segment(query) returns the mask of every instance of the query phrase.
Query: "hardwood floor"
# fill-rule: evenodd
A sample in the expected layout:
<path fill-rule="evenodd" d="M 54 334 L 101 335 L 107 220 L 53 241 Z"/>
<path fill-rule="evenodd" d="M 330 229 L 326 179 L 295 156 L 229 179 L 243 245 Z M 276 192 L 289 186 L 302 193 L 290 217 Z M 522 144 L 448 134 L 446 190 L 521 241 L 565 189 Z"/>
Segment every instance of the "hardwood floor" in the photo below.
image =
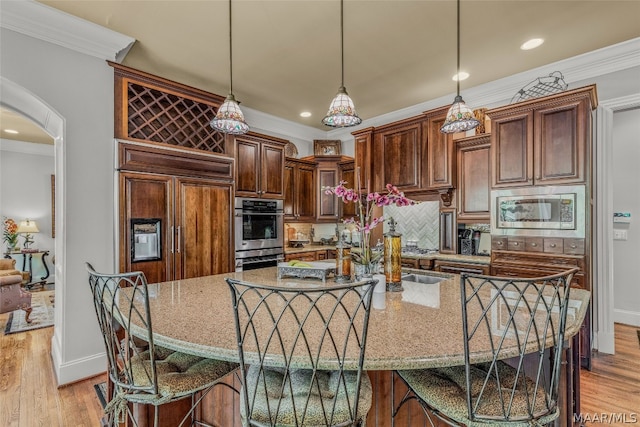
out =
<path fill-rule="evenodd" d="M 67 427 L 99 427 L 102 409 L 93 387 L 96 384 L 105 380 L 105 374 L 100 376 L 57 388 L 50 356 L 50 343 L 54 328 L 44 328 L 37 330 L 9 335 L 0 335 L 0 425 L 7 427 L 31 427 L 36 426 Z M 592 372 L 581 370 L 581 411 L 583 415 L 622 414 L 617 422 L 605 422 L 609 425 L 623 425 L 625 420 L 640 423 L 640 347 L 637 327 L 615 324 L 616 355 L 595 354 Z M 0 327 L 5 325 L 8 314 L 0 314 Z"/>

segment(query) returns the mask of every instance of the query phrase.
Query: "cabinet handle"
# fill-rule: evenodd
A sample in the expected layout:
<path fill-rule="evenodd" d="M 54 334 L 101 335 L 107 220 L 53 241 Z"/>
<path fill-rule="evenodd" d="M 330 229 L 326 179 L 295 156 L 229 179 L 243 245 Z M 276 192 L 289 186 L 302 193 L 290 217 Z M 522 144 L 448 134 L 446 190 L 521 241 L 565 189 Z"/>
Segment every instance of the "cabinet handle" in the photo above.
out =
<path fill-rule="evenodd" d="M 556 246 L 556 244 L 555 243 L 551 243 L 550 246 L 551 248 L 555 248 Z"/>
<path fill-rule="evenodd" d="M 171 252 L 173 255 L 174 251 L 175 244 L 174 233 L 174 227 L 172 226 L 170 227 L 171 237 Z"/>
<path fill-rule="evenodd" d="M 519 244 L 519 242 L 513 242 L 514 247 L 515 246 L 518 246 Z"/>
<path fill-rule="evenodd" d="M 498 241 L 497 244 L 498 246 L 502 246 L 503 245 L 503 241 Z"/>
<path fill-rule="evenodd" d="M 537 247 L 537 243 L 533 242 L 535 243 L 531 243 L 532 248 L 533 247 Z"/>
<path fill-rule="evenodd" d="M 576 249 L 577 247 L 577 245 L 575 244 L 573 244 L 569 246 L 573 249 Z"/>
<path fill-rule="evenodd" d="M 180 253 L 181 251 L 181 226 L 178 226 L 177 229 L 177 253 Z"/>

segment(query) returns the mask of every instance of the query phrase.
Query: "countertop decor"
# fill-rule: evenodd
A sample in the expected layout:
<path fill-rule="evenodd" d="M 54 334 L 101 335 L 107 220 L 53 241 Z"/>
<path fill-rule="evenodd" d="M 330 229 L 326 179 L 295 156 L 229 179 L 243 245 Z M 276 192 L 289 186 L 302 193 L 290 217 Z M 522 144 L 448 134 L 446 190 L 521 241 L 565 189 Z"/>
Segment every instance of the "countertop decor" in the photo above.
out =
<path fill-rule="evenodd" d="M 356 169 L 356 189 L 345 188 L 346 181 L 341 181 L 337 187 L 322 187 L 326 194 L 332 194 L 341 199 L 346 203 L 356 203 L 356 216 L 342 221 L 346 224 L 353 224 L 360 235 L 358 244 L 359 250 L 350 252 L 354 263 L 362 267 L 362 274 L 372 274 L 377 272 L 377 267 L 382 255 L 382 251 L 372 251 L 370 231 L 385 220 L 383 216 L 377 217 L 373 215 L 373 208 L 392 205 L 399 206 L 409 206 L 419 203 L 405 197 L 403 192 L 399 191 L 397 187 L 391 184 L 386 184 L 386 194 L 368 191 L 364 195 L 360 190 L 359 180 L 360 168 Z"/>

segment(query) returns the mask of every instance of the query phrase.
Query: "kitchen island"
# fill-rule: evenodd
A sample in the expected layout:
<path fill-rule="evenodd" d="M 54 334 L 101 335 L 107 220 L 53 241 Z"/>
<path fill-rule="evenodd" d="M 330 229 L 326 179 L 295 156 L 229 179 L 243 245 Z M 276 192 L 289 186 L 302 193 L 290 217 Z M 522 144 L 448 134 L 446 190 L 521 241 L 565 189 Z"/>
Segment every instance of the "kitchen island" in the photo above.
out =
<path fill-rule="evenodd" d="M 364 367 L 369 372 L 374 388 L 373 406 L 366 419 L 369 426 L 390 426 L 391 397 L 389 391 L 392 379 L 391 371 L 398 369 L 412 369 L 459 365 L 463 364 L 463 347 L 459 276 L 434 273 L 428 274 L 443 279 L 436 283 L 403 282 L 404 292 L 374 294 L 373 307 L 371 312 Z M 277 268 L 261 269 L 149 285 L 150 300 L 155 344 L 187 353 L 231 361 L 238 361 L 234 321 L 229 289 L 224 279 L 228 277 L 253 283 L 285 286 L 295 288 L 313 286 L 332 286 L 332 279 L 323 285 L 320 281 L 311 279 L 277 279 Z M 215 404 L 216 412 L 209 411 L 205 405 L 202 415 L 203 419 L 214 419 L 222 425 L 239 425 L 238 404 L 236 396 L 221 388 L 206 398 Z M 571 302 L 573 309 L 567 319 L 566 336 L 567 340 L 578 332 L 587 309 L 590 293 L 583 290 L 571 289 Z M 417 406 L 396 421 L 396 426 L 411 426 L 421 414 Z M 490 359 L 490 349 L 474 353 L 474 363 Z M 566 391 L 572 391 L 571 375 L 567 375 Z M 415 274 L 426 272 L 415 269 Z"/>

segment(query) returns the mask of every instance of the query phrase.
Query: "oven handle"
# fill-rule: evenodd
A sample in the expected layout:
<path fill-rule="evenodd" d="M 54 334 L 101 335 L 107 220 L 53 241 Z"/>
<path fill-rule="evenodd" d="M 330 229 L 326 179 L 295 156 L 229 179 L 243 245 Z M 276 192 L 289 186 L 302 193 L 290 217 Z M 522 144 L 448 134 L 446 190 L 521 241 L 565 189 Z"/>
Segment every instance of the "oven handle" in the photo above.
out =
<path fill-rule="evenodd" d="M 242 211 L 240 212 L 236 212 L 235 217 L 240 217 L 244 215 L 248 215 L 269 216 L 274 216 L 272 215 L 279 216 L 284 216 L 284 212 L 274 212 L 268 213 L 262 212 Z"/>

